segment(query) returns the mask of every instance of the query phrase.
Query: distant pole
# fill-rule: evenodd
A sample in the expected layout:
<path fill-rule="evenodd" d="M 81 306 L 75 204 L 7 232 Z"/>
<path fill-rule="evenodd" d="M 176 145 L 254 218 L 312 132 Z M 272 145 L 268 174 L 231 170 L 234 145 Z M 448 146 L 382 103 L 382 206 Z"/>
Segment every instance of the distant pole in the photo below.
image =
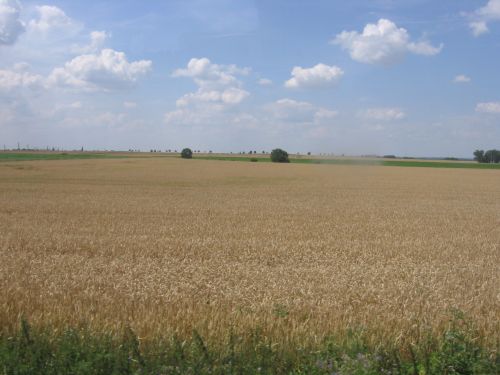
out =
<path fill-rule="evenodd" d="M 17 149 L 18 147 L 18 151 L 20 151 L 20 144 L 18 141 L 17 145 L 18 145 Z"/>

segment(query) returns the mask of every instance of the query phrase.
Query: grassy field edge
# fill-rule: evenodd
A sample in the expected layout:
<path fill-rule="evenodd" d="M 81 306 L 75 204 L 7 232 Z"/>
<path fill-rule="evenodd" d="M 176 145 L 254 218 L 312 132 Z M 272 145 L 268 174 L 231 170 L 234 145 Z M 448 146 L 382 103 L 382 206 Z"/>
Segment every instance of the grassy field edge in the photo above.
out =
<path fill-rule="evenodd" d="M 91 152 L 87 153 L 68 153 L 64 152 L 58 153 L 10 153 L 0 152 L 0 162 L 28 161 L 45 160 L 70 160 L 93 159 L 103 159 L 118 158 L 122 158 L 127 157 L 124 155 L 108 153 L 95 153 Z"/>
<path fill-rule="evenodd" d="M 208 344 L 195 330 L 189 339 L 180 339 L 176 337 L 160 338 L 151 342 L 144 342 L 127 326 L 120 335 L 96 334 L 86 329 L 67 329 L 61 332 L 32 328 L 27 321 L 22 320 L 18 331 L 12 335 L 0 334 L 0 373 L 5 374 L 166 374 L 386 374 L 413 374 L 417 375 L 444 374 L 497 374 L 499 369 L 498 351 L 490 352 L 478 343 L 475 332 L 470 323 L 460 314 L 455 314 L 449 328 L 439 337 L 428 336 L 424 341 L 417 343 L 401 343 L 390 346 L 369 347 L 363 339 L 363 335 L 354 333 L 341 340 L 330 337 L 314 348 L 290 347 L 280 347 L 261 334 L 257 329 L 243 336 L 238 336 L 229 331 L 226 342 L 216 346 Z"/>
<path fill-rule="evenodd" d="M 386 166 L 409 167 L 447 168 L 485 169 L 500 169 L 500 164 L 471 163 L 463 162 L 433 161 L 407 160 L 409 161 L 401 160 L 367 159 L 330 159 L 308 158 L 290 158 L 290 163 L 303 164 L 345 165 L 374 166 Z M 258 157 L 228 156 L 194 156 L 193 159 L 202 160 L 232 161 L 247 162 L 271 162 L 270 158 Z"/>

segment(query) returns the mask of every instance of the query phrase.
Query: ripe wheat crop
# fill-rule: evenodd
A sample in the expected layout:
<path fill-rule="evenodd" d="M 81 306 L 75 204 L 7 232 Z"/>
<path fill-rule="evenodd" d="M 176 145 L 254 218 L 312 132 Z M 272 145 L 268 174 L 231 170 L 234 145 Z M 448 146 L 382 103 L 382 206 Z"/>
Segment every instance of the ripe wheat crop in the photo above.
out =
<path fill-rule="evenodd" d="M 43 161 L 0 164 L 0 320 L 4 331 L 13 331 L 23 315 L 34 325 L 57 327 L 84 325 L 96 331 L 113 331 L 129 324 L 142 340 L 170 334 L 189 336 L 194 328 L 214 343 L 226 336 L 229 329 L 240 332 L 259 327 L 265 336 L 278 342 L 312 344 L 331 334 L 342 336 L 350 329 L 363 331 L 373 343 L 418 340 L 426 332 L 441 332 L 447 324 L 451 309 L 460 309 L 475 323 L 482 341 L 494 345 L 499 338 L 500 304 L 500 176 L 496 170 L 470 170 L 331 165 L 284 165 L 152 158 L 148 159 L 122 159 Z"/>

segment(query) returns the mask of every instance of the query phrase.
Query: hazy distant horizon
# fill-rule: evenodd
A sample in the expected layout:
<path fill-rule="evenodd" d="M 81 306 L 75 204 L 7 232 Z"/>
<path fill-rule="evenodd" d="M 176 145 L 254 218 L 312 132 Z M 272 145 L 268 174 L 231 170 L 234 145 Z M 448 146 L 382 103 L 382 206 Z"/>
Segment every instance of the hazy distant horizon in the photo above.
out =
<path fill-rule="evenodd" d="M 355 1 L 299 0 L 253 1 L 203 0 L 152 2 L 107 0 L 98 2 L 55 0 L 0 0 L 0 146 L 15 150 L 19 141 L 25 147 L 97 150 L 195 149 L 218 152 L 260 151 L 281 147 L 292 153 L 333 153 L 337 155 L 381 155 L 472 158 L 473 150 L 500 148 L 500 77 L 498 73 L 500 25 L 500 0 L 459 0 Z"/>

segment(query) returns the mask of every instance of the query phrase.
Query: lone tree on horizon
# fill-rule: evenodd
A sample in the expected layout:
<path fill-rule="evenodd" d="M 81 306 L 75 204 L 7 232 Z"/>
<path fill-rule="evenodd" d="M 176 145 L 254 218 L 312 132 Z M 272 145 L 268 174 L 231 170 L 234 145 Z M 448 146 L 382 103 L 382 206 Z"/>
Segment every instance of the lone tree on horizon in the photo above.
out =
<path fill-rule="evenodd" d="M 271 151 L 271 161 L 274 162 L 284 163 L 288 163 L 290 162 L 289 160 L 288 153 L 284 150 L 278 148 Z"/>
<path fill-rule="evenodd" d="M 191 159 L 192 157 L 193 152 L 192 151 L 190 148 L 184 148 L 181 152 L 181 158 L 187 159 Z"/>

